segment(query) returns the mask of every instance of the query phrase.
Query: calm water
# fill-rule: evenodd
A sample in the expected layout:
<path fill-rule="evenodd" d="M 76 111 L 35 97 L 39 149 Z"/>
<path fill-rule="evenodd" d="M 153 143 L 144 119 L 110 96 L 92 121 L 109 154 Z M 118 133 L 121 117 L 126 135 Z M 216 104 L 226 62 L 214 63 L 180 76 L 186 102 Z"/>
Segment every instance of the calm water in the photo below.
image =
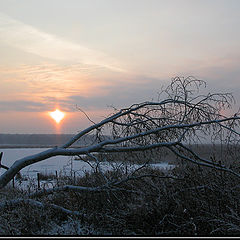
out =
<path fill-rule="evenodd" d="M 62 156 L 56 156 L 31 165 L 24 168 L 20 171 L 22 175 L 26 175 L 30 177 L 36 177 L 38 172 L 45 173 L 54 173 L 57 171 L 61 174 L 68 174 L 72 171 L 76 172 L 77 175 L 81 176 L 87 171 L 91 171 L 92 168 L 86 163 L 82 161 L 78 161 L 74 160 L 74 157 Z M 0 149 L 0 152 L 3 152 L 2 164 L 9 167 L 17 160 L 24 157 L 41 152 L 47 150 L 47 148 L 20 148 L 18 149 Z M 109 169 L 119 167 L 121 163 L 108 164 L 110 163 L 101 163 L 102 171 Z M 164 163 L 159 163 L 157 164 L 151 164 L 154 166 L 160 168 L 168 169 L 174 166 Z M 139 166 L 135 164 L 136 165 L 128 166 L 128 168 L 135 168 Z M 0 168 L 0 174 L 7 170 L 1 169 Z"/>

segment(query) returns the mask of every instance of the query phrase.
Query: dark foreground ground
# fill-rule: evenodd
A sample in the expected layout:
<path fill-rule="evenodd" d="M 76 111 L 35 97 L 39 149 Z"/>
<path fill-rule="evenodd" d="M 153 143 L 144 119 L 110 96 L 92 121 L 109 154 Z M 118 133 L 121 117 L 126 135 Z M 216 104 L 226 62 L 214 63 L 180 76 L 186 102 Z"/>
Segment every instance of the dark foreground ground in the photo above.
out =
<path fill-rule="evenodd" d="M 31 198 L 35 200 L 47 204 L 45 208 L 37 208 L 23 202 L 16 207 L 10 204 L 0 209 L 0 235 L 83 235 L 87 236 L 91 235 L 138 236 L 240 236 L 240 189 L 239 178 L 231 174 L 211 168 L 204 168 L 174 158 L 170 160 L 175 163 L 176 167 L 167 173 L 162 171 L 146 167 L 138 170 L 130 181 L 121 181 L 129 177 L 126 172 L 120 168 L 102 175 L 99 171 L 74 180 L 69 177 L 64 177 L 58 181 L 58 187 L 68 184 L 73 184 L 78 186 L 93 187 L 104 185 L 108 181 L 112 183 L 113 179 L 123 182 L 116 186 L 114 191 L 110 188 L 106 191 L 84 191 L 80 192 L 62 191 Z M 234 171 L 239 172 L 239 151 L 230 153 L 219 149 L 212 152 L 213 148 L 204 147 L 195 149 L 218 162 L 227 159 L 227 163 Z M 29 192 L 13 189 L 9 186 L 0 191 L 1 203 L 18 198 L 30 199 Z M 63 213 L 53 208 L 48 204 L 54 204 L 79 213 L 78 216 Z M 111 162 L 117 156 L 109 156 Z"/>

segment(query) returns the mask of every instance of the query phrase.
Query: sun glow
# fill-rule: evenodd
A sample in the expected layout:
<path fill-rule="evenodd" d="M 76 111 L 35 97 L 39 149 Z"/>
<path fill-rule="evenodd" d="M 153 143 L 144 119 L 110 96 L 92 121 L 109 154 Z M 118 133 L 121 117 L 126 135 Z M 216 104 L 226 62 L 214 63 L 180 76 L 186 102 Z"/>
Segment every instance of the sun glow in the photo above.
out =
<path fill-rule="evenodd" d="M 65 115 L 66 114 L 58 109 L 54 110 L 56 111 L 50 112 L 49 111 L 50 116 L 57 122 L 55 123 L 60 123 L 60 122 L 64 117 Z"/>

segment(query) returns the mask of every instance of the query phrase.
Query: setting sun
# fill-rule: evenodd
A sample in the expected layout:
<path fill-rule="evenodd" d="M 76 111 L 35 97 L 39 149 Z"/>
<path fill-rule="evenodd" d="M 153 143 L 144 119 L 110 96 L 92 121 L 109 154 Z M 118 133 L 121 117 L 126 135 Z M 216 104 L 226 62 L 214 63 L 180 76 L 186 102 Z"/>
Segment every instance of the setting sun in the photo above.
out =
<path fill-rule="evenodd" d="M 54 111 L 49 113 L 52 118 L 57 122 L 55 123 L 58 123 L 64 118 L 65 114 L 66 113 L 64 113 L 58 109 L 57 109 Z"/>

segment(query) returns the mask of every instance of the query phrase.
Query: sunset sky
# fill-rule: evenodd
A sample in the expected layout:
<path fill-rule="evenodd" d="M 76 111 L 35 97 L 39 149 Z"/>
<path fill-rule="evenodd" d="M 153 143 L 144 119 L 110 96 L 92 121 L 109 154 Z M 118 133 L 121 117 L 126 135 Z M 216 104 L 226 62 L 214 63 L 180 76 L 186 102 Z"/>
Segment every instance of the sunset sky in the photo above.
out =
<path fill-rule="evenodd" d="M 158 91 L 169 83 L 172 77 L 192 75 L 208 82 L 208 91 L 225 92 L 232 92 L 239 106 L 240 98 L 240 0 L 50 0 L 33 1 L 29 0 L 0 0 L 0 133 L 75 133 L 91 124 L 77 108 L 78 107 L 85 111 L 93 121 L 99 121 L 112 112 L 111 106 L 119 108 L 128 106 L 134 103 L 150 100 L 157 96 Z M 49 116 L 48 111 L 54 111 L 57 107 L 66 113 L 64 118 L 58 126 Z"/>

